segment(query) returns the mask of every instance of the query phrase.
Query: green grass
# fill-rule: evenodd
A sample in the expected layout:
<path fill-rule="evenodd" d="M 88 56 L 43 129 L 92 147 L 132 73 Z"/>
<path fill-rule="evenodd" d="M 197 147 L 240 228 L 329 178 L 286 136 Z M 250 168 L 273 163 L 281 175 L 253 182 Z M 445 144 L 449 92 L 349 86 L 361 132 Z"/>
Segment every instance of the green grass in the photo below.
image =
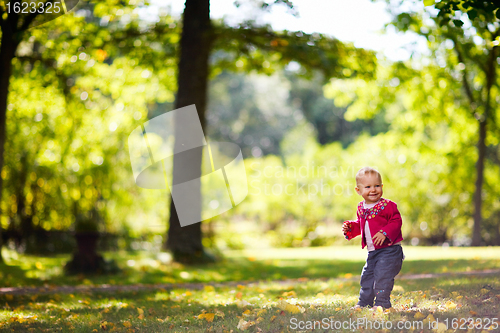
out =
<path fill-rule="evenodd" d="M 157 332 L 185 332 L 188 327 L 190 332 L 224 332 L 236 329 L 241 319 L 255 324 L 249 328 L 248 332 L 258 332 L 258 328 L 265 332 L 280 332 L 290 325 L 292 318 L 311 321 L 332 317 L 340 321 L 365 317 L 373 321 L 389 320 L 395 323 L 402 320 L 419 321 L 431 314 L 440 321 L 449 318 L 499 318 L 500 301 L 495 295 L 500 294 L 500 284 L 495 277 L 483 278 L 426 279 L 413 281 L 403 280 L 397 281 L 392 300 L 396 313 L 374 313 L 368 309 L 357 312 L 349 309 L 356 303 L 359 287 L 357 282 L 349 282 L 311 280 L 285 284 L 274 282 L 263 282 L 250 286 L 207 288 L 200 290 L 190 290 L 182 289 L 141 292 L 61 294 L 48 295 L 0 296 L 3 308 L 0 312 L 0 331 L 26 332 L 31 330 L 38 332 L 83 332 L 102 331 L 101 325 L 110 331 Z M 290 303 L 298 304 L 305 309 L 304 313 L 293 314 L 277 306 L 281 298 Z M 198 316 L 203 312 L 216 315 L 212 323 Z"/>
<path fill-rule="evenodd" d="M 305 248 L 233 251 L 225 253 L 225 259 L 217 263 L 209 265 L 187 266 L 168 262 L 166 254 L 140 253 L 105 253 L 105 259 L 114 259 L 123 270 L 122 274 L 99 276 L 64 276 L 62 267 L 65 262 L 69 260 L 69 256 L 42 257 L 22 255 L 9 251 L 2 251 L 7 265 L 0 265 L 0 278 L 4 287 L 17 286 L 41 286 L 47 284 L 59 285 L 102 284 L 129 284 L 144 283 L 148 284 L 194 282 L 213 282 L 291 279 L 303 277 L 312 278 L 333 278 L 348 275 L 359 275 L 366 258 L 366 251 L 356 246 L 347 246 L 343 247 Z M 471 270 L 500 269 L 500 249 L 495 247 L 470 248 L 412 247 L 408 246 L 403 248 L 406 256 L 401 274 L 461 272 Z"/>
<path fill-rule="evenodd" d="M 357 301 L 359 286 L 357 278 L 343 279 L 352 275 L 359 276 L 367 252 L 356 247 L 335 248 L 282 249 L 263 251 L 228 252 L 226 260 L 212 265 L 188 267 L 177 264 L 163 264 L 155 254 L 106 254 L 107 258 L 114 257 L 125 270 L 124 275 L 84 277 L 64 277 L 58 268 L 68 257 L 45 258 L 24 256 L 6 253 L 9 266 L 1 266 L 2 285 L 51 285 L 161 283 L 172 282 L 211 282 L 264 280 L 247 285 L 218 285 L 214 288 L 207 283 L 202 290 L 176 289 L 155 289 L 121 292 L 82 292 L 70 294 L 57 293 L 51 294 L 0 295 L 0 331 L 11 332 L 91 332 L 96 331 L 143 332 L 239 332 L 238 323 L 250 325 L 246 332 L 272 332 L 293 331 L 290 320 L 316 321 L 329 320 L 336 321 L 355 320 L 365 317 L 373 322 L 389 321 L 395 325 L 398 321 L 421 322 L 431 314 L 441 323 L 447 318 L 450 325 L 453 318 L 500 318 L 500 283 L 496 276 L 448 276 L 440 278 L 412 280 L 398 279 L 392 297 L 395 313 L 380 313 L 365 309 L 356 312 L 350 309 Z M 401 274 L 454 272 L 500 268 L 499 248 L 438 248 L 404 247 L 406 257 Z M 203 317 L 202 313 L 214 314 L 212 323 Z M 283 301 L 301 306 L 285 308 Z M 127 266 L 128 260 L 134 260 L 134 266 Z M 426 321 L 423 331 L 430 332 Z M 300 280 L 281 281 L 286 277 Z M 292 313 L 300 307 L 304 312 Z M 359 332 L 371 331 L 360 327 Z"/>

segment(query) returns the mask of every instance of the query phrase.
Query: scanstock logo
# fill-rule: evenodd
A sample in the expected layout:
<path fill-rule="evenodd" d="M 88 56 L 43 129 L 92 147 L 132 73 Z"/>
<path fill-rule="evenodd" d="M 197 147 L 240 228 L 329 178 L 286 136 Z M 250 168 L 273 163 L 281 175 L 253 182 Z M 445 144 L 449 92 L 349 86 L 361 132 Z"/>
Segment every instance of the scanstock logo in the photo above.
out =
<path fill-rule="evenodd" d="M 147 189 L 166 189 L 170 192 L 182 227 L 208 219 L 223 213 L 233 208 L 244 200 L 248 193 L 248 186 L 243 157 L 239 146 L 229 142 L 207 142 L 198 115 L 195 105 L 185 107 L 168 112 L 153 118 L 133 130 L 129 136 L 128 141 L 131 164 L 135 181 L 139 187 Z"/>

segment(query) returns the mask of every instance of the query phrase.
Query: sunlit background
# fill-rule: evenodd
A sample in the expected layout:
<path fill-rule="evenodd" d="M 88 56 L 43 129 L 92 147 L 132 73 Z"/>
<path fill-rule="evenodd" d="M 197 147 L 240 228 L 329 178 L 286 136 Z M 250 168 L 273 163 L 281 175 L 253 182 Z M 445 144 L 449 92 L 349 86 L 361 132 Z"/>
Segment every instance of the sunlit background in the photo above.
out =
<path fill-rule="evenodd" d="M 328 78 L 320 66 L 309 67 L 292 56 L 287 60 L 279 54 L 250 47 L 248 54 L 233 52 L 218 44 L 210 56 L 211 69 L 205 133 L 210 140 L 236 142 L 244 153 L 250 196 L 235 209 L 203 223 L 204 245 L 220 251 L 253 247 L 298 247 L 343 244 L 340 226 L 343 220 L 355 218 L 355 207 L 360 198 L 353 192 L 355 172 L 362 166 L 372 165 L 383 173 L 385 196 L 397 202 L 404 217 L 403 231 L 408 245 L 466 245 L 471 243 L 477 124 L 463 90 L 461 75 L 466 67 L 475 92 L 485 88 L 483 69 L 472 58 L 461 61 L 453 54 L 454 42 L 434 25 L 435 8 L 425 8 L 421 2 L 387 3 L 383 1 L 296 0 L 293 10 L 277 4 L 264 11 L 251 1 L 235 6 L 232 0 L 220 0 L 211 2 L 211 16 L 215 26 L 237 28 L 248 22 L 256 26 L 270 25 L 275 31 L 288 30 L 293 38 L 310 34 L 309 47 L 322 38 L 332 45 L 335 37 L 346 45 L 373 51 L 344 57 L 341 65 L 347 67 Z M 8 107 L 8 142 L 6 148 L 6 165 L 2 173 L 5 183 L 2 205 L 2 226 L 9 236 L 8 247 L 22 251 L 37 251 L 37 245 L 49 252 L 68 251 L 77 214 L 98 210 L 100 228 L 108 248 L 161 249 L 168 226 L 168 191 L 143 190 L 135 185 L 131 170 L 126 139 L 130 131 L 146 120 L 173 109 L 176 89 L 177 55 L 183 1 L 154 1 L 148 6 L 139 1 L 131 0 L 127 8 L 107 7 L 101 4 L 82 8 L 33 31 L 31 37 L 21 43 L 14 64 L 14 74 Z M 498 135 L 492 131 L 487 134 L 488 149 L 483 200 L 485 245 L 500 242 L 498 188 Z M 465 33 L 458 41 L 482 56 L 487 42 L 485 32 L 471 27 L 471 22 L 465 19 Z M 112 34 L 129 24 L 139 26 L 143 34 L 125 36 Z M 148 30 L 159 21 L 168 30 L 157 36 Z M 270 42 L 271 46 L 285 46 L 292 42 L 281 37 Z M 36 57 L 49 56 L 56 72 Z M 499 103 L 498 91 L 492 90 L 492 104 Z M 395 16 L 406 11 L 415 11 L 414 16 Z M 61 33 L 51 36 L 50 31 L 69 32 L 73 38 Z M 372 58 L 377 61 L 376 71 L 370 64 Z M 69 239 L 66 245 L 55 240 Z M 373 77 L 360 75 L 372 71 Z"/>

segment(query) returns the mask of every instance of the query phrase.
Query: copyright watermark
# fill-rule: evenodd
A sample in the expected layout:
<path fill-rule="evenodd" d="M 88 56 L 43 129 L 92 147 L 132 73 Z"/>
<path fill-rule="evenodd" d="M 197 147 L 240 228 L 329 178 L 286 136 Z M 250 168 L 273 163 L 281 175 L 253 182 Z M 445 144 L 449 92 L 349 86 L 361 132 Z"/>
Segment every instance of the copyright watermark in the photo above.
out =
<path fill-rule="evenodd" d="M 279 165 L 269 166 L 271 165 L 264 166 L 259 162 L 253 162 L 250 166 L 252 172 L 250 176 L 250 195 L 257 196 L 263 195 L 268 196 L 304 196 L 311 200 L 319 196 L 330 197 L 334 195 L 339 196 L 350 196 L 354 194 L 353 190 L 356 185 L 354 180 L 357 170 L 362 166 L 333 166 L 317 165 L 309 161 L 297 166 L 288 166 L 284 167 Z"/>
<path fill-rule="evenodd" d="M 221 214 L 233 208 L 244 200 L 248 193 L 248 187 L 241 149 L 236 144 L 228 142 L 208 142 L 205 137 L 195 104 L 171 111 L 155 117 L 140 125 L 129 134 L 128 141 L 129 153 L 134 179 L 138 186 L 145 189 L 164 189 L 169 190 L 178 216 L 181 227 L 197 223 Z"/>
<path fill-rule="evenodd" d="M 316 320 L 299 320 L 296 318 L 291 318 L 289 328 L 293 330 L 339 330 L 343 329 L 348 330 L 414 330 L 423 330 L 424 328 L 432 330 L 446 330 L 450 329 L 459 330 L 480 329 L 491 330 L 495 330 L 499 328 L 499 318 L 448 318 L 440 320 L 438 319 L 421 321 L 421 320 L 412 321 L 406 320 L 395 321 L 377 320 L 369 320 L 365 317 L 355 319 L 351 318 L 347 320 L 339 320 L 332 317 Z"/>
<path fill-rule="evenodd" d="M 295 330 L 304 330 L 302 329 L 311 330 L 319 329 L 326 330 L 338 330 L 342 329 L 351 330 L 361 330 L 372 329 L 389 330 L 393 329 L 420 330 L 424 328 L 424 321 L 398 321 L 396 322 L 380 320 L 369 320 L 365 317 L 355 319 L 349 318 L 349 320 L 338 320 L 334 318 L 324 318 L 321 320 L 308 320 L 306 321 L 295 318 L 290 318 L 290 329 Z"/>

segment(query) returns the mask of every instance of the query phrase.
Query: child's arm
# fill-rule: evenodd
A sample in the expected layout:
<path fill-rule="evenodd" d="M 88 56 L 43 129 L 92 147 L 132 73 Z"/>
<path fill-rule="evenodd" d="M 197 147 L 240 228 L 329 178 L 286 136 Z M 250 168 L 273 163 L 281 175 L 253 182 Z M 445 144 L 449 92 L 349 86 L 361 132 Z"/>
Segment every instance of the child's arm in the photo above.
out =
<path fill-rule="evenodd" d="M 355 222 L 354 220 L 345 221 L 343 225 L 343 232 L 347 240 L 348 239 L 349 240 L 361 234 L 360 222 L 359 217 L 359 212 L 358 214 L 358 218 Z"/>
<path fill-rule="evenodd" d="M 387 225 L 383 227 L 380 231 L 384 236 L 386 236 L 391 243 L 401 234 L 402 219 L 399 211 L 397 208 L 397 203 L 392 202 L 386 207 L 391 209 L 392 213 L 389 218 Z"/>

